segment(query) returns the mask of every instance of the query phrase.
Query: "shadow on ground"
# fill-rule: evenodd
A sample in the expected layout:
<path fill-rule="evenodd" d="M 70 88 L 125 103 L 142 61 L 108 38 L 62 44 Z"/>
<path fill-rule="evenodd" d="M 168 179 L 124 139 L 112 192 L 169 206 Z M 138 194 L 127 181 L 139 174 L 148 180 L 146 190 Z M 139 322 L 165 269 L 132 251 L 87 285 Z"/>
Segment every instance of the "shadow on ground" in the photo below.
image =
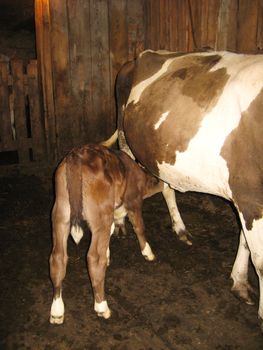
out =
<path fill-rule="evenodd" d="M 108 320 L 98 319 L 93 310 L 93 300 L 85 260 L 89 239 L 89 232 L 77 247 L 70 238 L 68 251 L 70 257 L 63 292 L 66 309 L 65 322 L 62 326 L 50 325 L 48 321 L 52 295 L 52 289 L 48 274 L 48 259 L 51 248 L 50 215 L 53 199 L 50 179 L 42 180 L 36 177 L 20 176 L 0 179 L 0 202 L 1 206 L 0 219 L 1 243 L 0 250 L 1 268 L 0 272 L 1 284 L 0 296 L 1 300 L 0 317 L 0 349 L 91 350 L 163 350 L 174 349 L 229 350 L 243 349 L 258 350 L 263 348 L 263 337 L 258 326 L 257 315 L 257 300 L 255 306 L 249 306 L 236 299 L 230 291 L 231 283 L 229 278 L 238 243 L 239 227 L 234 214 L 229 204 L 220 198 L 194 193 L 178 194 L 178 204 L 184 220 L 193 236 L 194 246 L 189 247 L 178 241 L 172 232 L 169 215 L 161 194 L 144 201 L 144 216 L 149 240 L 157 257 L 155 262 L 146 262 L 140 254 L 138 243 L 129 224 L 127 237 L 123 238 L 112 237 L 111 246 L 111 266 L 107 269 L 106 288 L 109 304 L 112 310 L 112 317 Z M 258 289 L 257 280 L 253 269 L 250 268 L 251 283 Z"/>

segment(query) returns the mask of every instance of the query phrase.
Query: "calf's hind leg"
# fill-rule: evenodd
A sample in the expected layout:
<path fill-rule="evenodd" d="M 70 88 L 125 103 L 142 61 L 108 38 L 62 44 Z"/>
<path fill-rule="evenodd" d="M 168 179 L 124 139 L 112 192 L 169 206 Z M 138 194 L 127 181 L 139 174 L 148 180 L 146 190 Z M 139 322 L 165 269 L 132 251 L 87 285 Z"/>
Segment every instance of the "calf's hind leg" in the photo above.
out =
<path fill-rule="evenodd" d="M 52 215 L 53 237 L 53 247 L 52 252 L 50 258 L 50 276 L 52 281 L 53 287 L 53 300 L 51 308 L 50 317 L 50 323 L 55 324 L 62 324 L 64 320 L 64 305 L 62 297 L 62 281 L 64 280 L 66 272 L 66 267 L 68 258 L 67 253 L 67 242 L 69 233 L 70 225 L 70 211 L 69 204 L 61 203 L 60 200 L 57 200 L 54 207 Z"/>
<path fill-rule="evenodd" d="M 111 227 L 113 222 L 113 217 L 108 219 L 97 216 L 97 218 L 90 224 L 92 235 L 90 247 L 87 256 L 87 264 L 93 290 L 94 296 L 94 308 L 98 315 L 107 319 L 111 316 L 111 312 L 108 306 L 105 296 L 105 292 L 104 288 L 105 282 L 105 277 L 107 265 L 108 258 L 107 253 L 109 246 Z"/>

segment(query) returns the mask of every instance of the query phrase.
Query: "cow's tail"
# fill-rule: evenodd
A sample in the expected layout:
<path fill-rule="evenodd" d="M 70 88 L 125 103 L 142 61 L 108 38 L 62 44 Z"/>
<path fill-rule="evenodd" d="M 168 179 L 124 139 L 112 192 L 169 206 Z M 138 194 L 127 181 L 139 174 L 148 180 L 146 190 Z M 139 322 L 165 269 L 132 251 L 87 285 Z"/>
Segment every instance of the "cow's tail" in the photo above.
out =
<path fill-rule="evenodd" d="M 109 148 L 110 147 L 117 141 L 118 137 L 118 130 L 117 128 L 113 134 L 112 134 L 110 138 L 106 140 L 101 142 L 100 144 Z"/>
<path fill-rule="evenodd" d="M 134 61 L 132 62 L 127 62 L 121 69 L 118 73 L 116 80 L 115 89 L 115 93 L 117 104 L 117 113 L 118 135 L 118 140 L 119 148 L 126 153 L 133 159 L 135 158 L 131 151 L 130 147 L 128 145 L 124 132 L 124 114 L 126 106 L 131 89 L 133 79 L 134 65 Z"/>
<path fill-rule="evenodd" d="M 72 153 L 67 156 L 66 163 L 66 174 L 68 193 L 69 195 L 70 213 L 71 228 L 70 232 L 76 244 L 78 244 L 83 236 L 83 231 L 81 226 L 82 214 L 82 165 L 81 160 L 76 153 Z"/>

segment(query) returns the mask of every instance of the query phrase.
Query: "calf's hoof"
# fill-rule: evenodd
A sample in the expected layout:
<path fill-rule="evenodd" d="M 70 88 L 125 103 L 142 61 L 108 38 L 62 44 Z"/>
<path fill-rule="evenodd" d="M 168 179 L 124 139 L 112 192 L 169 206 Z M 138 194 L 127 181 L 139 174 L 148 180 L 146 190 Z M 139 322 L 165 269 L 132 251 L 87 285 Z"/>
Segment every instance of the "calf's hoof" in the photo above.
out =
<path fill-rule="evenodd" d="M 52 324 L 56 324 L 58 325 L 63 324 L 64 320 L 64 315 L 60 316 L 56 316 L 50 315 L 49 323 L 50 322 Z"/>
<path fill-rule="evenodd" d="M 64 321 L 64 304 L 61 295 L 57 298 L 54 298 L 52 304 L 50 314 L 50 320 L 49 320 L 51 324 L 62 324 Z"/>
<path fill-rule="evenodd" d="M 152 251 L 150 245 L 148 243 L 147 241 L 143 250 L 141 252 L 143 256 L 147 261 L 151 261 L 155 260 L 155 256 Z"/>
<path fill-rule="evenodd" d="M 107 319 L 111 317 L 111 310 L 109 308 L 106 300 L 105 300 L 100 303 L 95 302 L 94 308 L 96 312 L 99 317 L 104 317 L 102 318 Z"/>

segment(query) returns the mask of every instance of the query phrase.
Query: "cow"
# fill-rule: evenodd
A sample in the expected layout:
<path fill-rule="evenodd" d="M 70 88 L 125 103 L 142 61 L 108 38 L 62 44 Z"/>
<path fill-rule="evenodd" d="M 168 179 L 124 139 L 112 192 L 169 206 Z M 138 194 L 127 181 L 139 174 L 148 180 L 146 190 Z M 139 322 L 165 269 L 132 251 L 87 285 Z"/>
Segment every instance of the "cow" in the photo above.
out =
<path fill-rule="evenodd" d="M 88 268 L 94 295 L 94 308 L 98 315 L 106 319 L 110 317 L 111 313 L 105 295 L 104 288 L 106 268 L 109 263 L 109 248 L 110 236 L 113 232 L 115 225 L 123 227 L 125 218 L 127 214 L 137 236 L 142 254 L 146 260 L 152 261 L 155 257 L 145 236 L 145 230 L 142 215 L 142 207 L 143 199 L 161 191 L 163 183 L 142 168 L 124 152 L 117 150 L 112 150 L 100 144 L 90 144 L 71 150 L 59 165 L 55 173 L 55 201 L 52 212 L 52 226 L 53 246 L 50 258 L 50 275 L 53 286 L 53 299 L 50 314 L 50 324 L 62 324 L 64 320 L 64 303 L 62 297 L 62 283 L 65 277 L 67 261 L 67 243 L 70 233 L 74 240 L 78 244 L 83 235 L 81 224 L 83 220 L 87 223 L 91 231 L 91 243 L 87 255 Z"/>
<path fill-rule="evenodd" d="M 263 55 L 255 55 L 213 51 L 186 53 L 146 50 L 140 54 L 135 63 L 130 66 L 129 76 L 132 77 L 129 94 L 124 109 L 123 131 L 128 145 L 136 159 L 153 174 L 168 184 L 172 188 L 181 192 L 192 191 L 207 193 L 223 197 L 233 203 L 240 219 L 241 227 L 239 246 L 231 274 L 233 282 L 232 290 L 248 304 L 253 304 L 250 296 L 251 286 L 248 281 L 248 264 L 250 256 L 258 276 L 260 293 L 258 314 L 263 331 L 263 152 Z"/>
<path fill-rule="evenodd" d="M 120 149 L 125 152 L 133 159 L 135 158 L 128 145 L 125 136 L 123 128 L 123 123 L 125 107 L 131 90 L 133 80 L 133 76 L 135 65 L 135 61 L 130 61 L 123 65 L 123 66 L 117 75 L 115 87 L 115 94 L 117 105 L 117 120 L 118 126 L 115 132 L 108 140 L 104 141 L 104 144 L 108 147 L 112 146 L 112 144 L 118 140 L 118 144 Z M 185 226 L 177 206 L 175 194 L 174 190 L 169 187 L 164 181 L 163 184 L 162 193 L 166 202 L 169 212 L 171 219 L 172 225 L 172 229 L 175 233 L 178 239 L 182 242 L 190 246 L 192 245 L 192 236 Z"/>

